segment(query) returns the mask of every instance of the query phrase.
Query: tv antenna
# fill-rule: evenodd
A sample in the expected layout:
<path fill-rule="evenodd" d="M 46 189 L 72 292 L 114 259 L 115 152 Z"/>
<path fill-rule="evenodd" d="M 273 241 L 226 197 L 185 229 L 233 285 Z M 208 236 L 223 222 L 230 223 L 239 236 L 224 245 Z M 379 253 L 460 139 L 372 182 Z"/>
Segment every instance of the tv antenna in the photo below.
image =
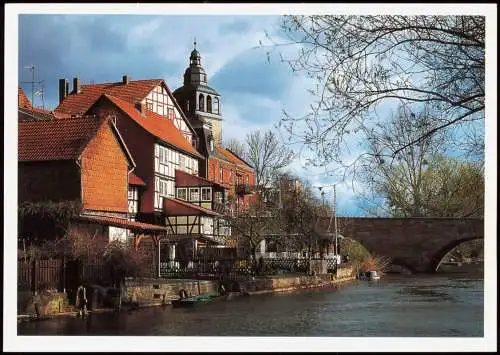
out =
<path fill-rule="evenodd" d="M 32 98 L 31 105 L 33 109 L 35 107 L 34 103 L 35 91 L 35 84 L 40 84 L 44 82 L 44 80 L 39 81 L 35 81 L 35 65 L 31 64 L 33 65 L 25 66 L 24 69 L 29 69 L 32 73 L 32 80 L 30 81 L 23 81 L 22 83 L 32 84 L 31 85 L 31 100 Z M 41 92 L 42 96 L 42 101 L 43 99 L 43 88 L 42 86 Z M 41 91 L 37 91 L 38 94 Z"/>

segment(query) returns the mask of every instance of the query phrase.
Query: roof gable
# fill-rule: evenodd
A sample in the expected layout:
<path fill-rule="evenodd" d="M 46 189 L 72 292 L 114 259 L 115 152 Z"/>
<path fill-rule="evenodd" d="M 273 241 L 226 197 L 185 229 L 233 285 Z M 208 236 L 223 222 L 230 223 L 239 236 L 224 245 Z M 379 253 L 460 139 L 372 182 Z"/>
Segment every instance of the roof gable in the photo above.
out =
<path fill-rule="evenodd" d="M 106 83 L 87 85 L 81 85 L 81 91 L 77 94 L 69 94 L 59 105 L 54 111 L 60 114 L 64 113 L 68 114 L 77 115 L 85 113 L 102 94 L 108 94 L 126 101 L 132 103 L 143 100 L 154 88 L 162 83 L 164 79 L 152 79 L 148 80 L 139 80 L 129 81 L 126 85 L 122 82 Z"/>
<path fill-rule="evenodd" d="M 215 152 L 221 157 L 225 160 L 238 166 L 244 168 L 248 170 L 254 171 L 253 167 L 252 167 L 247 163 L 230 151 L 220 146 L 216 145 L 215 148 Z"/>
<path fill-rule="evenodd" d="M 186 139 L 178 129 L 174 126 L 173 122 L 169 119 L 146 109 L 142 115 L 135 107 L 135 106 L 125 101 L 110 95 L 104 94 L 101 98 L 108 100 L 133 120 L 150 134 L 171 145 L 182 151 L 198 158 L 204 158 Z"/>
<path fill-rule="evenodd" d="M 98 119 L 94 117 L 81 117 L 62 120 L 32 121 L 20 122 L 18 126 L 18 161 L 23 162 L 48 161 L 59 160 L 69 160 L 78 159 L 98 131 L 106 124 L 108 124 L 128 160 L 129 166 L 134 167 L 135 163 L 115 125 L 109 120 L 104 118 Z"/>

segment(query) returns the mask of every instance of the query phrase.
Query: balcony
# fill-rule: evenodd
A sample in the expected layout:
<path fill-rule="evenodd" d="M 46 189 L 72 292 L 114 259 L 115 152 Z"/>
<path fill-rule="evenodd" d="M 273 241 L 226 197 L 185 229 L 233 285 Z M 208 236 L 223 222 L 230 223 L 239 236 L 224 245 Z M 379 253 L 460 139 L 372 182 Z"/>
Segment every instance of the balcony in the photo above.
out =
<path fill-rule="evenodd" d="M 235 190 L 236 194 L 241 196 L 242 195 L 247 195 L 252 193 L 252 186 L 248 184 L 237 184 Z"/>

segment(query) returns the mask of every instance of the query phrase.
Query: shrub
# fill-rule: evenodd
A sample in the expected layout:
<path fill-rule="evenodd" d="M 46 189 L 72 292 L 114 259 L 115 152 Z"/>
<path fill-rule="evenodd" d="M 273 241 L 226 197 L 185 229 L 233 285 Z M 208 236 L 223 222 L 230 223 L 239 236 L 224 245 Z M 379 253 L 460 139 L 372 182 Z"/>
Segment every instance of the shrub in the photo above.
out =
<path fill-rule="evenodd" d="M 137 277 L 144 276 L 148 269 L 148 265 L 146 263 L 146 257 L 141 253 L 126 246 L 126 244 L 116 240 L 107 246 L 103 256 L 105 268 L 110 271 L 113 280 L 116 286 L 120 285 L 126 277 Z"/>

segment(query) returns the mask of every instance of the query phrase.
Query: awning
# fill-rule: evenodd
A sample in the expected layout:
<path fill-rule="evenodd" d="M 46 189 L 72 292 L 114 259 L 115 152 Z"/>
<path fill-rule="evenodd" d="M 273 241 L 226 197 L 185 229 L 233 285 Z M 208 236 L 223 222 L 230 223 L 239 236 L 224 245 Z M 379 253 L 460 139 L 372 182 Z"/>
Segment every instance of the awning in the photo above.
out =
<path fill-rule="evenodd" d="M 129 185 L 142 186 L 146 186 L 147 184 L 139 177 L 133 172 L 132 171 L 129 175 Z"/>
<path fill-rule="evenodd" d="M 221 217 L 224 216 L 212 210 L 204 208 L 200 206 L 177 199 L 167 198 L 163 197 L 163 212 L 168 216 L 186 216 L 201 215 L 210 216 Z"/>
<path fill-rule="evenodd" d="M 81 216 L 75 217 L 75 219 L 85 221 L 108 225 L 131 230 L 131 231 L 142 232 L 146 232 L 160 234 L 165 234 L 169 229 L 165 226 L 156 225 L 134 221 L 113 217 L 101 216 L 83 215 Z"/>
<path fill-rule="evenodd" d="M 196 175 L 190 174 L 176 168 L 175 173 L 175 181 L 176 187 L 204 186 L 217 188 L 224 189 L 225 187 L 220 184 L 215 182 Z"/>

